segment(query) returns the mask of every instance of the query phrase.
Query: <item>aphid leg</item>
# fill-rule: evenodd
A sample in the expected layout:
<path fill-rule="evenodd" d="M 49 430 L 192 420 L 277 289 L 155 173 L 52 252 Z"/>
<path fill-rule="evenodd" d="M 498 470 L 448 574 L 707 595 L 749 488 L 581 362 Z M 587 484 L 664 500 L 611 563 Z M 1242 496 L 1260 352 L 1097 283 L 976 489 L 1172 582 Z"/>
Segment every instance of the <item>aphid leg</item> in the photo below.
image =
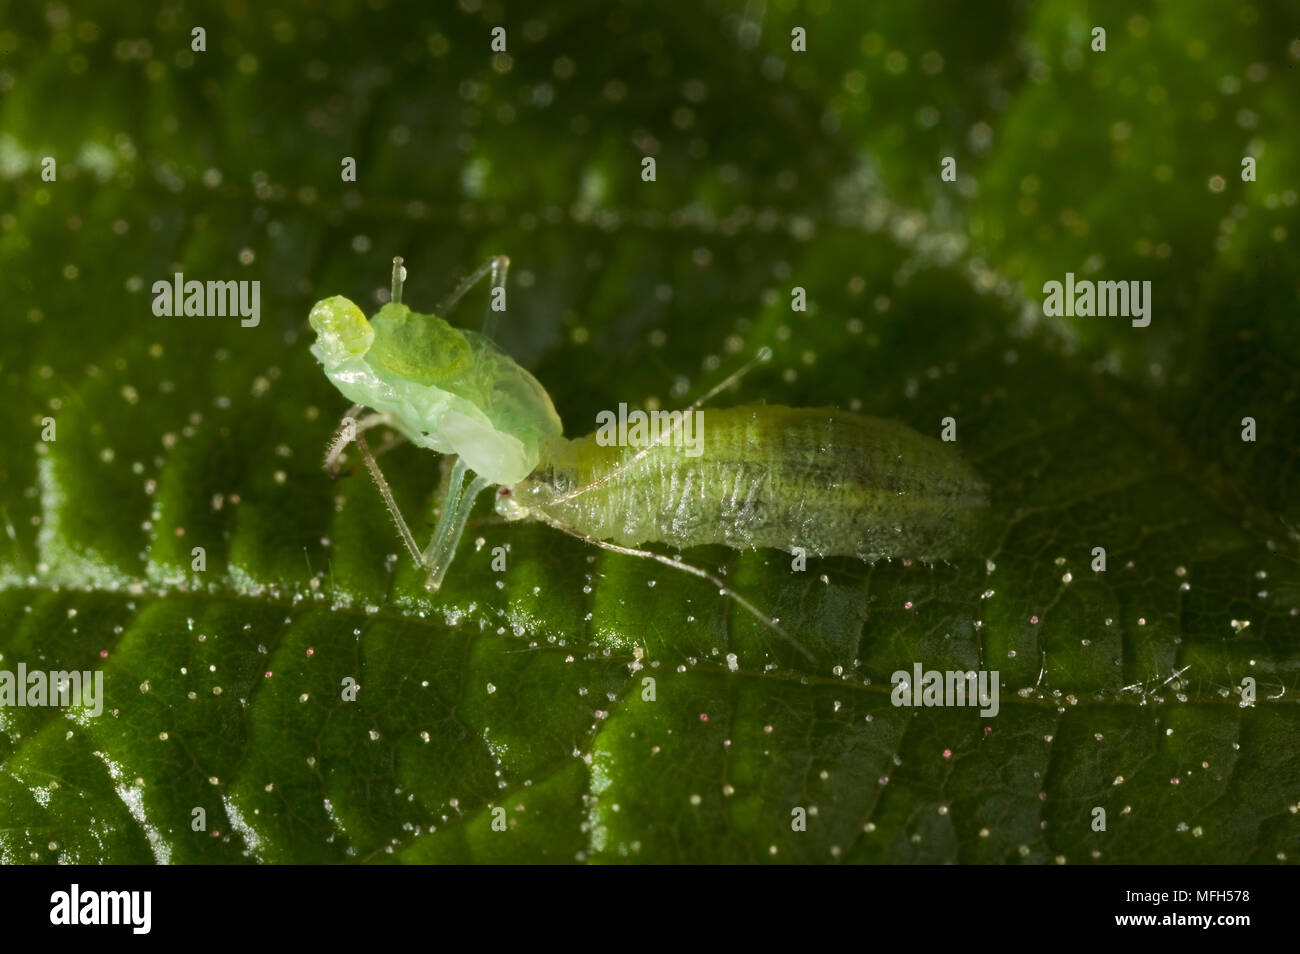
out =
<path fill-rule="evenodd" d="M 439 514 L 445 511 L 450 502 L 452 478 L 456 462 L 460 459 L 453 455 L 446 455 L 443 459 L 444 463 L 440 480 L 439 491 L 444 501 L 443 507 L 439 509 Z M 469 520 L 465 523 L 466 528 L 485 526 L 505 525 L 511 521 L 493 512 L 476 519 Z M 463 470 L 462 476 L 457 479 L 457 487 L 463 478 Z"/>
<path fill-rule="evenodd" d="M 356 415 L 364 407 L 358 404 L 353 406 L 341 420 L 334 437 L 329 445 L 323 467 L 331 477 L 338 476 L 342 454 L 348 445 L 356 439 L 357 435 L 374 426 L 391 423 L 390 415 L 377 413 L 358 419 Z M 376 457 L 406 439 L 404 435 L 394 432 L 374 455 Z"/>
<path fill-rule="evenodd" d="M 438 304 L 434 313 L 444 317 L 469 290 L 475 284 L 486 275 L 491 274 L 491 289 L 482 327 L 482 333 L 490 337 L 493 335 L 500 312 L 492 306 L 498 298 L 497 288 L 504 288 L 510 259 L 502 255 L 493 257 L 479 267 L 462 281 L 446 300 Z"/>
<path fill-rule="evenodd" d="M 390 431 L 385 435 L 382 443 L 371 451 L 371 455 L 376 460 L 385 453 L 409 440 L 406 436 L 396 431 Z M 349 469 L 343 476 L 351 476 L 360 464 L 358 463 Z M 332 477 L 338 476 L 338 467 L 329 472 Z"/>
<path fill-rule="evenodd" d="M 655 447 L 673 437 L 683 424 L 688 416 L 722 391 L 739 380 L 758 364 L 770 360 L 772 351 L 766 345 L 756 353 L 755 357 L 714 387 L 699 397 L 673 421 L 672 425 L 652 442 L 596 480 L 550 499 L 552 503 L 568 500 L 586 493 L 618 477 L 629 468 L 652 452 Z"/>
<path fill-rule="evenodd" d="M 356 442 L 364 460 L 395 523 L 403 542 L 418 566 L 423 566 L 422 556 L 411 532 L 397 505 L 390 488 L 371 452 L 363 434 L 359 430 L 356 436 Z"/>
<path fill-rule="evenodd" d="M 718 577 L 700 568 L 655 552 L 623 546 L 578 533 L 559 524 L 551 523 L 553 527 L 592 545 L 626 555 L 653 560 L 667 566 L 706 580 L 718 588 L 720 594 L 734 600 L 760 622 L 772 630 L 810 661 L 815 661 L 811 653 L 796 640 L 772 618 L 761 611 Z"/>
<path fill-rule="evenodd" d="M 360 404 L 353 404 L 341 419 L 327 450 L 323 465 L 325 470 L 332 476 L 337 474 L 339 460 L 346 446 L 355 439 L 355 430 L 356 416 L 364 407 Z"/>
<path fill-rule="evenodd" d="M 443 501 L 439 513 L 439 518 L 429 545 L 425 550 L 426 554 L 433 550 L 436 544 L 445 534 L 447 526 L 460 501 L 465 476 L 468 471 L 467 466 L 459 456 L 451 458 L 452 464 L 449 479 L 444 466 L 444 480 L 442 485 Z"/>
<path fill-rule="evenodd" d="M 395 430 L 389 432 L 384 436 L 383 443 L 378 447 L 373 450 L 373 456 L 377 458 L 395 447 L 400 445 L 408 440 L 407 436 Z"/>
<path fill-rule="evenodd" d="M 467 466 L 459 458 L 453 469 L 448 495 L 433 537 L 424 552 L 421 561 L 428 571 L 426 589 L 434 593 L 439 589 L 454 556 L 476 498 L 489 483 L 488 479 L 474 475 L 466 487 L 464 481 L 469 472 Z"/>

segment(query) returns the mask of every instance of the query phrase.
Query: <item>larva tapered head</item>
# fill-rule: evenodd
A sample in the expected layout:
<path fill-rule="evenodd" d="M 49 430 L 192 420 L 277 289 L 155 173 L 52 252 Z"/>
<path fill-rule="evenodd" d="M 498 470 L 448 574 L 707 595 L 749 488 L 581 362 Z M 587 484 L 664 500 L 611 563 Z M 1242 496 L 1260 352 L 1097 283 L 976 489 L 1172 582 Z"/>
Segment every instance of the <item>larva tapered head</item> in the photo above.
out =
<path fill-rule="evenodd" d="M 389 415 L 392 424 L 414 443 L 443 453 L 457 453 L 471 470 L 494 483 L 515 483 L 536 468 L 544 446 L 562 434 L 562 425 L 543 386 L 484 335 L 455 328 L 436 315 L 415 313 L 404 304 L 389 302 L 369 321 L 351 300 L 338 296 L 320 301 L 312 309 L 309 320 L 318 337 L 311 349 L 336 387 L 350 400 Z"/>

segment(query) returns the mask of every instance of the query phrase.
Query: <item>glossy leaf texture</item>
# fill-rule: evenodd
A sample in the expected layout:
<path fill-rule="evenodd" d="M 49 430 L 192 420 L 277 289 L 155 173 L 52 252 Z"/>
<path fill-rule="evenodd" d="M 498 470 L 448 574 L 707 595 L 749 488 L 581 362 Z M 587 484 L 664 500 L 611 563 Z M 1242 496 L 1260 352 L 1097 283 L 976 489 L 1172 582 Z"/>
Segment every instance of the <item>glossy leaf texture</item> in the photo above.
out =
<path fill-rule="evenodd" d="M 0 859 L 9 862 L 1287 862 L 1300 858 L 1300 557 L 1297 134 L 1300 14 L 1281 3 L 677 3 L 406 4 L 304 3 L 0 5 L 0 382 L 0 668 L 102 672 L 104 708 L 0 707 Z M 495 338 L 548 388 L 570 435 L 590 432 L 600 409 L 680 407 L 767 345 L 775 357 L 715 402 L 841 407 L 900 421 L 932 437 L 952 417 L 959 451 L 991 486 L 989 532 L 951 565 L 815 560 L 796 572 L 788 554 L 704 548 L 685 553 L 777 617 L 814 657 L 810 663 L 703 581 L 534 526 L 498 523 L 483 500 L 439 595 L 426 594 L 364 469 L 333 482 L 321 472 L 322 451 L 346 405 L 308 353 L 310 304 L 337 293 L 377 310 L 396 253 L 410 270 L 404 301 L 427 311 L 490 254 L 510 256 L 509 305 Z M 1042 286 L 1066 276 L 1152 282 L 1152 320 L 1043 317 Z M 892 675 L 923 669 L 999 672 L 998 713 L 893 705 Z M 154 282 L 260 281 L 260 321 L 154 315 Z M 404 446 L 380 459 L 417 536 L 428 539 L 442 475 L 438 456 Z M 476 329 L 488 296 L 480 286 L 448 318 Z"/>

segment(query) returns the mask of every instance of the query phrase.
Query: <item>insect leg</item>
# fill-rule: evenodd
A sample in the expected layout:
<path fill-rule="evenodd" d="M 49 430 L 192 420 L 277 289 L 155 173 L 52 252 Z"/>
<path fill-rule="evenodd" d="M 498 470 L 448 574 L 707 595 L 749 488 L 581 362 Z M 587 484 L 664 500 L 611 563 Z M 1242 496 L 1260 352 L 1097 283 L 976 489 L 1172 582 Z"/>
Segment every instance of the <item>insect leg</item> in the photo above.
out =
<path fill-rule="evenodd" d="M 423 566 L 422 556 L 410 530 L 397 505 L 387 482 L 377 464 L 362 433 L 358 432 L 356 436 L 356 442 L 364 460 L 395 523 L 403 542 L 418 566 Z"/>
<path fill-rule="evenodd" d="M 408 438 L 399 432 L 390 430 L 385 436 L 382 443 L 371 451 L 372 457 L 377 460 L 381 456 L 390 450 L 406 442 Z M 329 471 L 331 477 L 338 476 L 339 469 L 337 465 Z M 344 476 L 352 476 L 358 464 L 348 470 Z"/>
<path fill-rule="evenodd" d="M 493 309 L 493 301 L 497 298 L 496 289 L 504 288 L 510 259 L 502 254 L 493 257 L 480 266 L 460 283 L 448 298 L 438 304 L 434 313 L 444 317 L 469 290 L 477 282 L 490 273 L 491 277 L 491 289 L 482 327 L 482 333 L 490 337 L 494 334 L 499 312 Z"/>
<path fill-rule="evenodd" d="M 422 562 L 427 564 L 427 555 L 435 550 L 447 532 L 447 528 L 459 504 L 468 467 L 460 457 L 455 457 L 450 476 L 443 491 L 444 495 L 439 518 L 429 545 L 425 549 L 425 558 Z"/>
<path fill-rule="evenodd" d="M 377 458 L 386 452 L 403 443 L 408 440 L 407 436 L 397 431 L 390 431 L 385 436 L 382 444 L 373 451 L 373 456 Z"/>
<path fill-rule="evenodd" d="M 454 556 L 476 497 L 490 482 L 484 477 L 474 476 L 463 489 L 464 478 L 469 472 L 463 461 L 458 460 L 453 470 L 451 487 L 433 538 L 423 554 L 422 565 L 428 569 L 426 589 L 436 592 L 440 587 Z"/>
<path fill-rule="evenodd" d="M 323 467 L 330 476 L 337 476 L 342 455 L 348 444 L 355 440 L 358 434 L 377 425 L 392 423 L 389 415 L 378 413 L 368 415 L 358 420 L 355 415 L 364 407 L 358 404 L 353 406 L 341 420 L 335 435 L 328 448 Z M 406 439 L 404 435 L 394 432 L 396 436 L 390 435 L 383 446 L 373 455 L 376 457 Z"/>
<path fill-rule="evenodd" d="M 761 611 L 718 577 L 700 568 L 655 552 L 623 546 L 582 534 L 562 525 L 547 521 L 554 527 L 589 544 L 621 554 L 653 560 L 667 566 L 706 580 L 718 588 L 720 594 L 733 599 L 760 622 L 772 630 L 810 661 L 814 661 L 813 655 L 772 618 Z"/>
<path fill-rule="evenodd" d="M 334 435 L 328 447 L 324 462 L 324 469 L 333 476 L 337 472 L 337 462 L 345 447 L 355 439 L 355 428 L 356 416 L 364 407 L 360 404 L 353 404 L 341 419 Z"/>

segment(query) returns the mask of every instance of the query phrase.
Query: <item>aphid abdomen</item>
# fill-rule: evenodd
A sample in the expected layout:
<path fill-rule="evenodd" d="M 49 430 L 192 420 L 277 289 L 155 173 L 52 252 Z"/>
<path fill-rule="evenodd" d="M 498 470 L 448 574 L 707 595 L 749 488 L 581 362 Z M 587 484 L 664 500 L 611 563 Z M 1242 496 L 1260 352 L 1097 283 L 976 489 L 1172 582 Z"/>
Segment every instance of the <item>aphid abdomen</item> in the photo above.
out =
<path fill-rule="evenodd" d="M 936 560 L 951 557 L 969 541 L 987 505 L 984 485 L 952 448 L 896 422 L 866 417 L 834 409 L 751 406 L 702 412 L 697 456 L 690 456 L 682 441 L 669 438 L 621 473 L 609 476 L 640 448 L 599 445 L 593 435 L 566 442 L 553 459 L 516 490 L 532 496 L 529 504 L 552 522 L 590 536 L 628 545 L 657 542 L 680 548 L 720 543 L 734 548 L 771 547 L 791 551 L 800 546 L 811 556 L 849 556 L 871 561 L 884 557 Z M 568 499 L 547 500 L 605 477 L 608 482 Z"/>

